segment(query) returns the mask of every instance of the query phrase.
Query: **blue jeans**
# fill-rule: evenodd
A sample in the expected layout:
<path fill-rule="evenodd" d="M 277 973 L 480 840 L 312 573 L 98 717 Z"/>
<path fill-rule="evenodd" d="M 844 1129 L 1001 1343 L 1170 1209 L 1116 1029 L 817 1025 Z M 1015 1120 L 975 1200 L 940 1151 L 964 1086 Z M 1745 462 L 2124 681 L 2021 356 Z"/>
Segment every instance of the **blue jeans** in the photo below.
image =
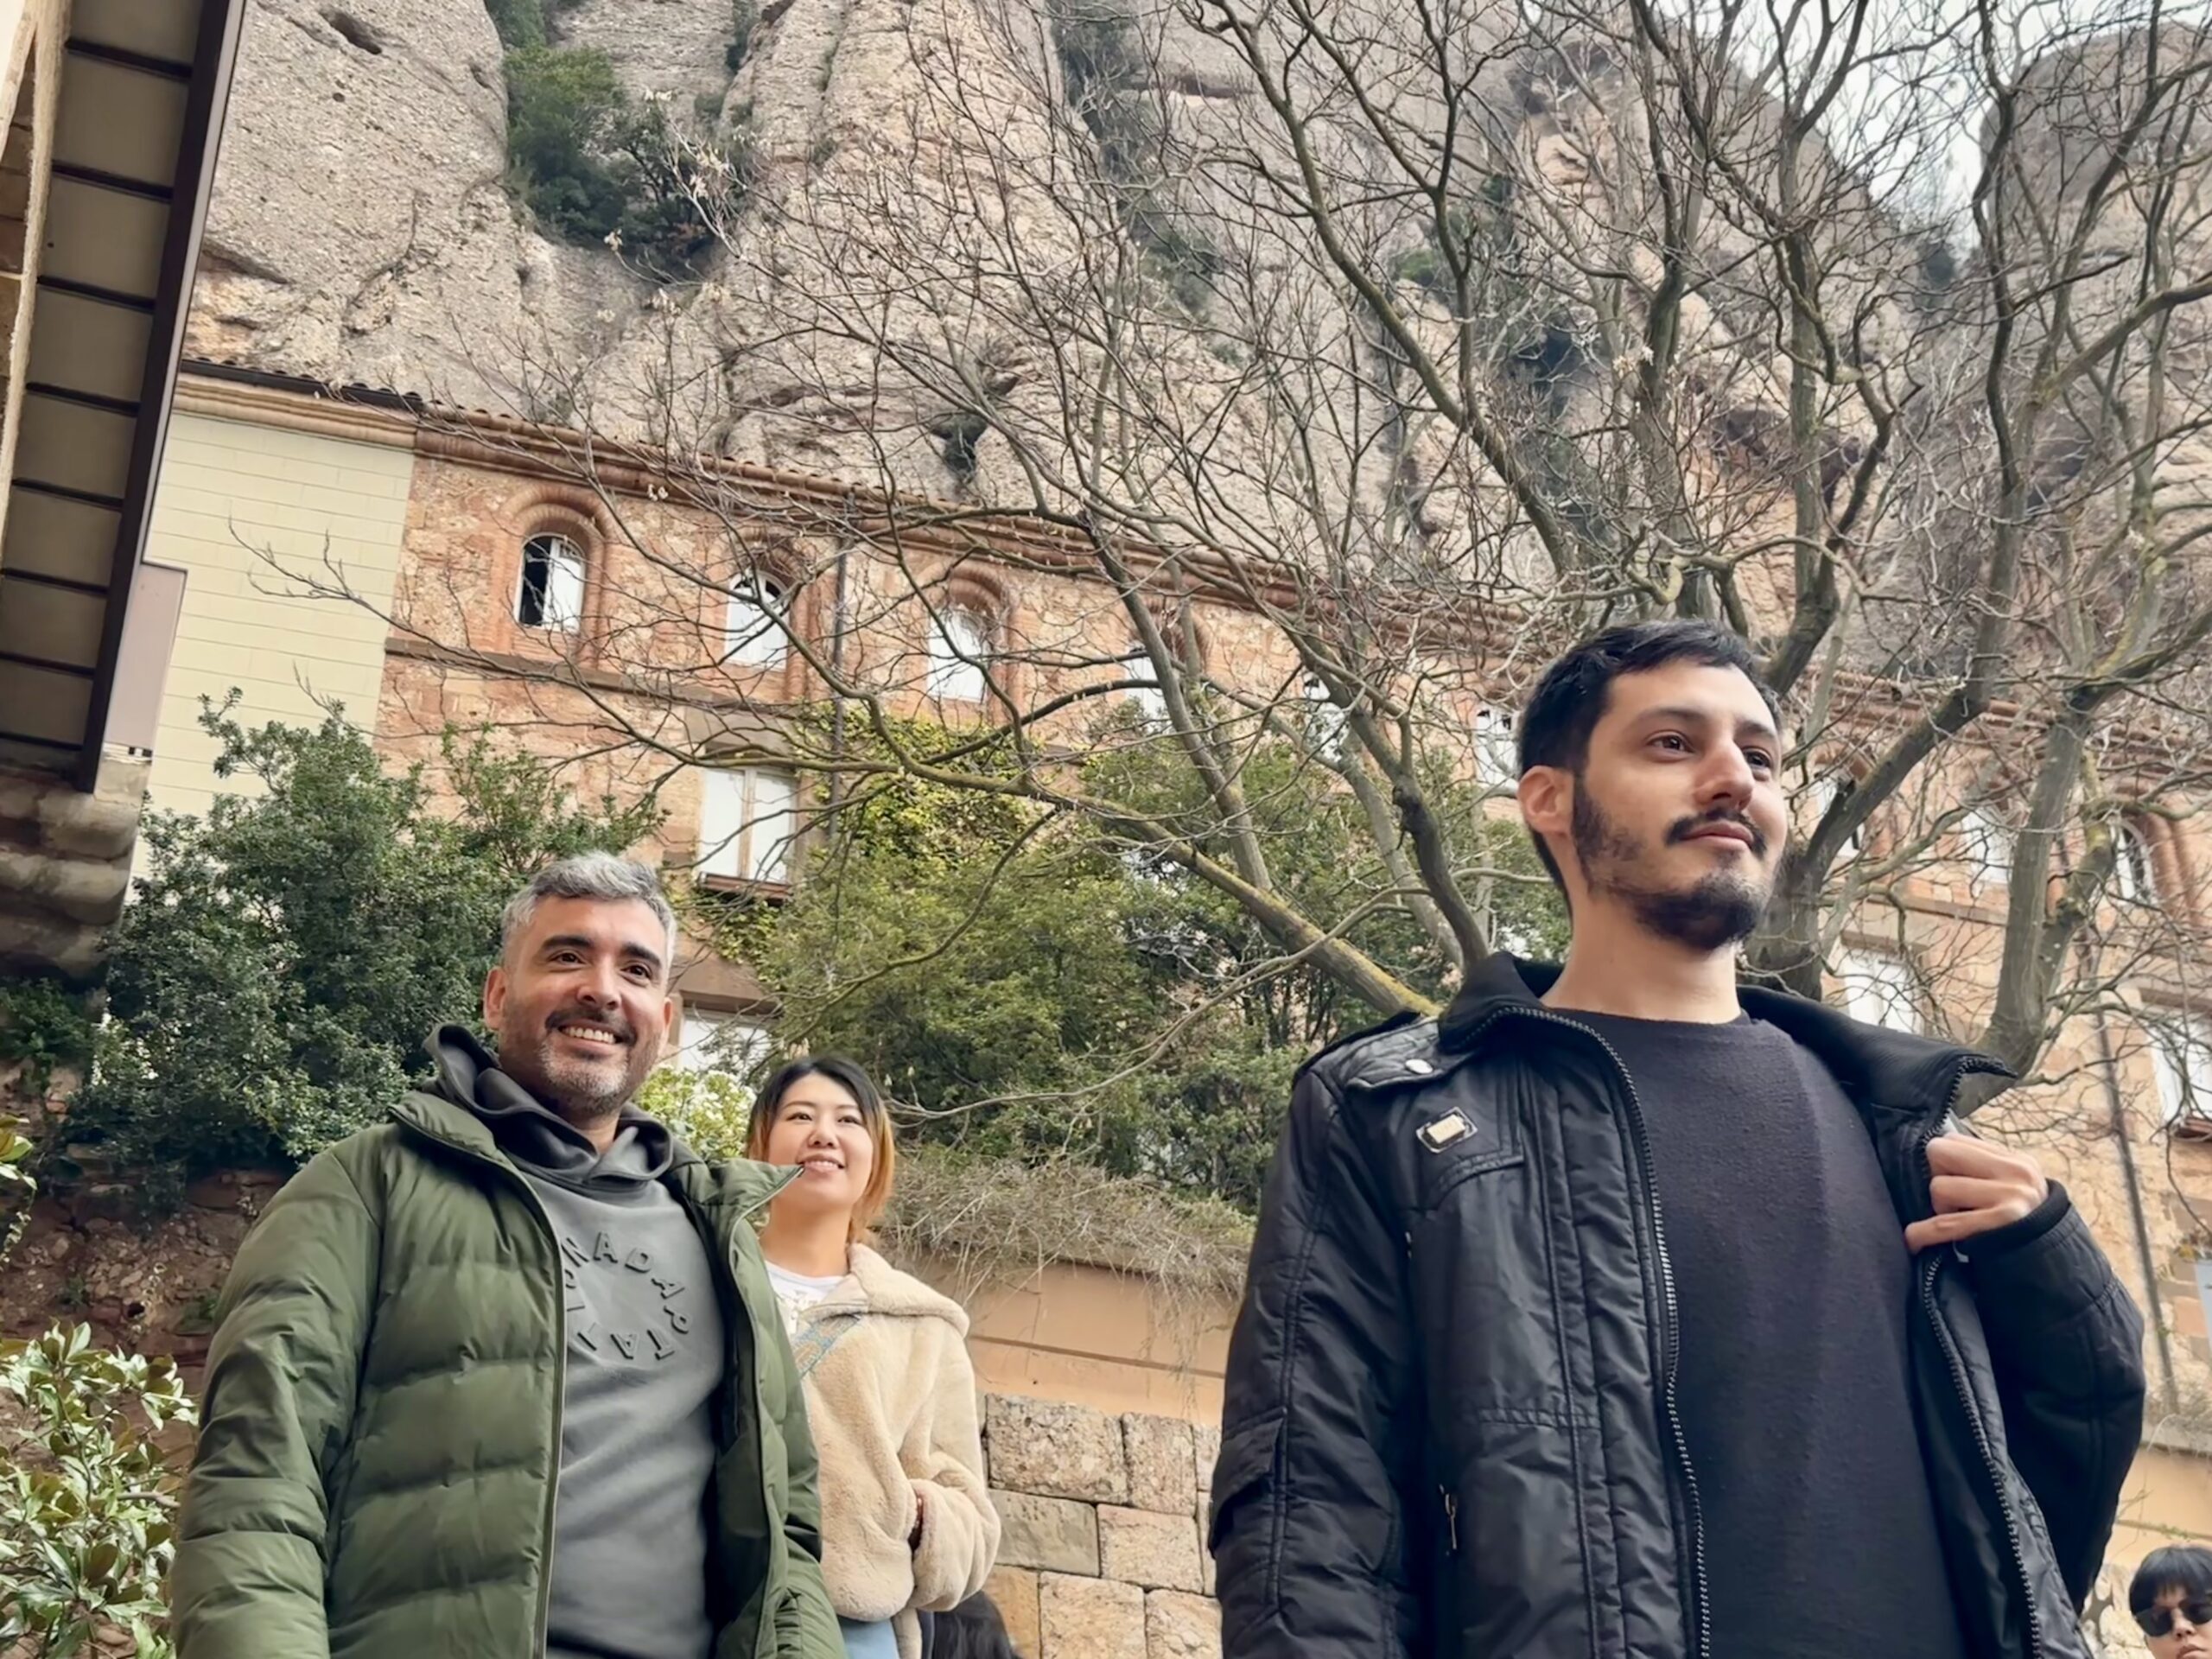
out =
<path fill-rule="evenodd" d="M 890 1621 L 854 1622 L 840 1617 L 839 1623 L 849 1659 L 899 1659 L 895 1634 Z"/>

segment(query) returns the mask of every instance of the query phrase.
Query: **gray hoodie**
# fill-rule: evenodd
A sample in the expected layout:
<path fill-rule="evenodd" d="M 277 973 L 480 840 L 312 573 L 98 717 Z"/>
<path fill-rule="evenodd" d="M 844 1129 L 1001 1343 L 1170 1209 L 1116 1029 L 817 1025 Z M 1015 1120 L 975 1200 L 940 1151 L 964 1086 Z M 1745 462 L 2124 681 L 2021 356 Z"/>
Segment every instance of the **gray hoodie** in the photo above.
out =
<path fill-rule="evenodd" d="M 659 1122 L 626 1108 L 605 1154 L 512 1078 L 464 1027 L 447 1026 L 433 1038 L 442 1092 L 476 1112 L 543 1203 L 563 1260 L 566 1352 L 562 1441 L 547 1630 L 547 1659 L 706 1659 L 713 1637 L 707 1604 L 707 1503 L 715 1445 L 709 1408 L 728 1352 L 708 1246 L 664 1176 L 674 1162 L 675 1138 Z"/>

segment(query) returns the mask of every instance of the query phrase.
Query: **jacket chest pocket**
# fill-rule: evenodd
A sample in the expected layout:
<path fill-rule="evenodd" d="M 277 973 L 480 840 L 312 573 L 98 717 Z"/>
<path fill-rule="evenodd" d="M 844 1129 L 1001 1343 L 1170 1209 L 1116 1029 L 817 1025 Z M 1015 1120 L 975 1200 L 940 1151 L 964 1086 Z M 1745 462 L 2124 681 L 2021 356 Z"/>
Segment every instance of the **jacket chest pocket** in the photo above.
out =
<path fill-rule="evenodd" d="M 1435 1211 L 1469 1180 L 1523 1165 L 1526 1156 L 1519 1116 L 1512 1098 L 1491 1087 L 1478 1086 L 1464 1065 L 1441 1076 L 1353 1080 L 1351 1086 L 1378 1108 L 1393 1144 L 1391 1163 L 1399 1173 L 1408 1208 L 1417 1214 Z"/>
<path fill-rule="evenodd" d="M 1413 1193 L 1416 1209 L 1425 1211 L 1439 1208 L 1468 1181 L 1484 1175 L 1520 1166 L 1526 1160 L 1516 1116 L 1493 1098 L 1481 1102 L 1479 1107 L 1448 1098 L 1439 1100 L 1417 1100 L 1406 1116 L 1412 1143 Z"/>

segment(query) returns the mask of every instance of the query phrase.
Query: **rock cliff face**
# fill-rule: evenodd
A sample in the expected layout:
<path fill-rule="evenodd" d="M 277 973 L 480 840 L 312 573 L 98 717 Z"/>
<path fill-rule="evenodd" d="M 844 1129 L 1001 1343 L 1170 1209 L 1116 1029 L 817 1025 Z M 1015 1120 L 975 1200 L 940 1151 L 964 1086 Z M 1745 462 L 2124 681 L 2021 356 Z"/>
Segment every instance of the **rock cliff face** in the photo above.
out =
<path fill-rule="evenodd" d="M 509 189 L 505 49 L 480 0 L 254 0 L 230 107 L 188 339 L 192 354 L 327 380 L 416 391 L 450 405 L 582 418 L 613 431 L 646 429 L 652 403 L 680 405 L 683 428 L 741 454 L 819 467 L 861 464 L 834 410 L 810 421 L 771 353 L 733 368 L 733 350 L 779 289 L 811 286 L 804 250 L 785 251 L 765 235 L 734 255 L 716 249 L 700 270 L 709 285 L 658 289 L 617 251 L 543 235 Z M 882 0 L 568 0 L 550 11 L 554 44 L 605 51 L 634 107 L 657 99 L 673 132 L 744 150 L 758 198 L 798 202 L 841 149 L 901 126 L 911 157 L 920 61 L 959 35 L 939 6 Z M 548 385 L 586 361 L 595 365 L 588 411 Z M 826 378 L 818 355 L 793 368 L 815 389 Z M 772 429 L 747 410 L 785 409 Z"/>
<path fill-rule="evenodd" d="M 1069 108 L 1086 93 L 1068 52 L 1068 30 L 1090 29 L 1090 54 L 1142 62 L 1141 79 L 1116 93 L 1141 122 L 1201 136 L 1230 166 L 1192 165 L 1166 188 L 1251 239 L 1236 251 L 1282 290 L 1274 322 L 1300 327 L 1301 290 L 1319 292 L 1317 353 L 1345 370 L 1363 359 L 1332 273 L 1239 198 L 1238 160 L 1269 142 L 1250 74 L 1222 41 L 1111 0 L 542 0 L 554 44 L 604 50 L 634 108 L 652 101 L 678 137 L 706 138 L 744 157 L 750 198 L 688 283 L 661 289 L 613 250 L 544 236 L 511 193 L 503 43 L 480 0 L 254 0 L 230 109 L 189 341 L 194 353 L 327 379 L 404 388 L 446 404 L 576 420 L 617 434 L 658 430 L 730 454 L 842 476 L 890 474 L 932 495 L 1021 489 L 1000 433 L 962 440 L 967 391 L 1005 411 L 1034 396 L 1040 426 L 1064 416 L 1067 341 L 1006 323 L 1004 255 L 1018 249 L 1028 291 L 1100 281 L 1096 245 L 1115 234 L 1065 211 L 1052 181 L 1096 164 Z M 1501 52 L 1478 86 L 1480 162 L 1516 174 L 1522 212 L 1550 216 L 1557 267 L 1531 278 L 1555 293 L 1582 281 L 1576 250 L 1609 239 L 1646 292 L 1664 276 L 1635 227 L 1652 211 L 1634 116 L 1620 66 L 1560 46 Z M 1774 424 L 1784 378 L 1764 258 L 1715 212 L 1682 320 L 1690 395 L 1746 430 Z M 1630 347 L 1523 318 L 1553 400 L 1600 397 Z M 1166 397 L 1188 397 L 1200 421 L 1208 384 L 1229 378 L 1193 337 L 1147 366 Z M 1446 466 L 1411 429 L 1386 447 L 1421 474 L 1426 522 L 1461 512 Z M 927 365 L 886 371 L 882 340 L 819 325 L 825 302 L 878 309 L 877 327 L 917 341 Z M 959 296 L 913 274 L 965 238 L 1001 289 Z M 1834 226 L 1837 262 L 1897 231 L 1866 203 L 1866 224 Z M 1267 433 L 1240 435 L 1239 462 L 1268 476 Z M 1385 261 L 1417 251 L 1380 219 L 1367 226 Z M 1268 418 L 1238 392 L 1224 431 Z M 1852 299 L 1847 308 L 1879 336 L 1881 305 Z M 1414 131 L 1425 124 L 1417 85 L 1400 114 Z M 1318 380 L 1308 396 L 1325 407 L 1347 393 Z M 1006 222 L 975 232 L 979 200 Z"/>
<path fill-rule="evenodd" d="M 474 404 L 495 400 L 480 362 L 519 338 L 580 339 L 600 312 L 637 303 L 615 261 L 550 244 L 520 224 L 501 181 L 506 164 L 502 50 L 487 12 L 467 0 L 348 0 L 345 7 L 305 0 L 255 0 L 237 69 L 202 257 L 188 349 L 201 355 L 327 378 L 454 394 Z"/>

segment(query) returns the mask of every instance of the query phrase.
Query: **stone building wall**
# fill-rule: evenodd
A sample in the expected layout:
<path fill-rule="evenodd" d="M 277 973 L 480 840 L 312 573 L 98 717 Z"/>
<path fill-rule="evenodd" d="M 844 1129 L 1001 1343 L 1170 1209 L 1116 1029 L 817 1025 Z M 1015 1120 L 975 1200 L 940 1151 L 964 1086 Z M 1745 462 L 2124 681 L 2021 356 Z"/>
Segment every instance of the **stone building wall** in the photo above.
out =
<path fill-rule="evenodd" d="M 1219 1434 L 1215 1426 L 1165 1415 L 1109 1413 L 1044 1399 L 993 1394 L 985 1400 L 984 1421 L 989 1479 L 1004 1527 L 998 1566 L 988 1587 L 1023 1659 L 1217 1659 L 1221 1650 L 1213 1564 L 1205 1548 L 1205 1528 Z"/>
<path fill-rule="evenodd" d="M 20 969 L 57 972 L 70 979 L 87 979 L 98 969 L 102 937 L 122 911 L 146 782 L 147 765 L 138 758 L 111 753 L 102 759 L 95 789 L 87 793 L 58 785 L 51 776 L 0 766 L 0 972 Z"/>

